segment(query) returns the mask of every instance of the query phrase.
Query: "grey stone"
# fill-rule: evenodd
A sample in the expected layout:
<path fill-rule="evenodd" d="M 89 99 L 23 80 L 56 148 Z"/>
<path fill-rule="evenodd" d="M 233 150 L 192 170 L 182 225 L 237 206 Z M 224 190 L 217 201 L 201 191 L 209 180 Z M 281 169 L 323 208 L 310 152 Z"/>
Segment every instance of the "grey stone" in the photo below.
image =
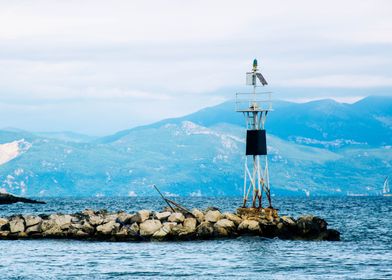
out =
<path fill-rule="evenodd" d="M 160 229 L 162 225 L 160 221 L 158 220 L 147 220 L 143 222 L 142 222 L 139 227 L 140 227 L 140 235 L 144 237 L 148 236 L 152 236 L 154 233 Z"/>
<path fill-rule="evenodd" d="M 168 217 L 168 221 L 171 222 L 175 222 L 180 223 L 178 222 L 183 222 L 185 218 L 183 214 L 178 212 L 174 213 L 173 213 Z"/>
<path fill-rule="evenodd" d="M 41 224 L 36 224 L 34 225 L 33 225 L 27 228 L 25 232 L 28 234 L 41 232 Z"/>
<path fill-rule="evenodd" d="M 97 226 L 96 231 L 97 229 L 97 233 L 100 233 L 106 235 L 111 234 L 113 232 L 118 230 L 120 226 L 120 224 L 115 222 L 115 221 L 112 220 L 104 224 Z"/>
<path fill-rule="evenodd" d="M 42 222 L 42 218 L 38 216 L 26 216 L 24 217 L 25 221 L 26 227 L 28 227 L 36 225 L 41 223 Z"/>
<path fill-rule="evenodd" d="M 214 222 L 212 223 L 216 222 L 221 219 L 222 215 L 220 211 L 216 210 L 209 210 L 205 215 L 204 220 L 207 222 Z"/>
<path fill-rule="evenodd" d="M 151 213 L 151 211 L 147 210 L 140 210 L 132 217 L 130 223 L 142 223 L 147 220 L 148 220 Z"/>
<path fill-rule="evenodd" d="M 214 230 L 213 225 L 211 222 L 203 222 L 197 227 L 196 232 L 198 237 L 203 238 L 210 238 L 213 234 Z"/>
<path fill-rule="evenodd" d="M 237 226 L 242 222 L 242 220 L 238 215 L 231 213 L 230 213 L 227 212 L 222 215 L 227 219 L 231 221 Z"/>
<path fill-rule="evenodd" d="M 250 220 L 246 219 L 238 226 L 238 230 L 240 231 L 244 231 L 254 233 L 260 233 L 261 231 L 261 230 L 260 226 L 258 222 L 254 220 Z"/>
<path fill-rule="evenodd" d="M 168 211 L 164 211 L 166 212 L 159 212 L 155 214 L 155 217 L 160 220 L 163 221 L 163 220 L 167 220 L 167 219 L 172 213 Z"/>
<path fill-rule="evenodd" d="M 190 233 L 190 232 L 194 232 L 196 230 L 197 220 L 194 218 L 186 218 L 183 223 L 183 227 L 186 231 Z"/>
<path fill-rule="evenodd" d="M 25 228 L 24 220 L 22 218 L 18 217 L 13 217 L 9 223 L 10 227 L 10 232 L 13 233 L 24 232 Z"/>
<path fill-rule="evenodd" d="M 203 222 L 204 220 L 204 216 L 203 212 L 202 212 L 199 210 L 195 208 L 195 209 L 192 210 L 192 213 L 195 218 L 196 218 L 199 223 Z"/>

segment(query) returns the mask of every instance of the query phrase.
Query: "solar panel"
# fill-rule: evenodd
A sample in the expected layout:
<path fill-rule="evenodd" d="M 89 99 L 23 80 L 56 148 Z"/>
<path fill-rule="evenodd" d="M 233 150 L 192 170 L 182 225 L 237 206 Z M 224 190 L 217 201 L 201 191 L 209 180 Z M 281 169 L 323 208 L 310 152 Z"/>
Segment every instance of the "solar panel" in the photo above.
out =
<path fill-rule="evenodd" d="M 259 79 L 263 86 L 268 85 L 267 81 L 265 79 L 262 75 L 261 73 L 256 73 L 257 78 Z"/>

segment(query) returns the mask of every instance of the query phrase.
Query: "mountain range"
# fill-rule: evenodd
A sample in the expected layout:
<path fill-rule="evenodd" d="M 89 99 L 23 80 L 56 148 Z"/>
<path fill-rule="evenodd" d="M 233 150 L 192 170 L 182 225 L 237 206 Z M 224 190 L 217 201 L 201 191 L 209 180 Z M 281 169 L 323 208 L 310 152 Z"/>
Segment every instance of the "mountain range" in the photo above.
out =
<path fill-rule="evenodd" d="M 235 111 L 234 101 L 229 101 L 213 107 L 209 107 L 183 117 L 163 120 L 149 125 L 137 127 L 99 138 L 71 132 L 56 132 L 34 133 L 16 129 L 0 129 L 0 186 L 2 190 L 19 195 L 40 196 L 128 196 L 157 195 L 149 185 L 156 184 L 166 195 L 201 196 L 228 195 L 241 195 L 243 178 L 243 160 L 245 141 L 245 122 L 243 116 Z M 266 125 L 268 136 L 268 146 L 271 187 L 273 195 L 303 195 L 307 193 L 314 195 L 375 195 L 380 193 L 382 182 L 386 175 L 392 175 L 392 98 L 371 96 L 352 104 L 339 103 L 332 100 L 321 100 L 304 103 L 274 101 L 274 111 L 269 113 Z"/>

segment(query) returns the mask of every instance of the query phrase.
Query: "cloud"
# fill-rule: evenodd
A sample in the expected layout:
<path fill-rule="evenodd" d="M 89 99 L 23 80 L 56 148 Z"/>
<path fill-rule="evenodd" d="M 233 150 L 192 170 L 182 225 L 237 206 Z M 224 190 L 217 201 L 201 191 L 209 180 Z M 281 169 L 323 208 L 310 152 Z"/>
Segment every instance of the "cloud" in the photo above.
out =
<path fill-rule="evenodd" d="M 330 75 L 328 76 L 322 76 L 290 80 L 286 81 L 285 85 L 289 86 L 312 87 L 322 87 L 329 88 L 327 87 L 342 88 L 355 88 L 388 87 L 392 87 L 392 77 L 375 76 L 367 75 Z"/>
<path fill-rule="evenodd" d="M 0 5 L 0 102 L 3 107 L 19 105 L 20 112 L 31 106 L 41 109 L 42 120 L 54 111 L 59 115 L 58 120 L 64 128 L 76 128 L 83 130 L 68 113 L 73 103 L 75 115 L 83 116 L 82 112 L 75 112 L 87 107 L 90 115 L 99 118 L 106 105 L 115 113 L 121 112 L 118 117 L 110 120 L 128 126 L 118 118 L 130 118 L 135 125 L 167 117 L 180 115 L 234 96 L 235 91 L 243 90 L 244 74 L 248 70 L 254 57 L 259 58 L 262 70 L 272 87 L 277 86 L 291 89 L 317 87 L 318 93 L 309 93 L 305 89 L 297 98 L 332 96 L 327 93 L 321 93 L 320 88 L 340 87 L 344 96 L 358 96 L 344 89 L 391 87 L 392 67 L 392 32 L 391 2 L 386 0 L 342 1 L 334 0 L 326 2 L 305 0 L 293 1 L 164 1 L 101 1 L 97 0 L 77 1 L 60 1 L 39 0 L 32 2 L 3 1 Z M 39 129 L 37 123 L 23 123 L 23 116 L 16 116 L 11 109 L 7 115 L 2 114 L 4 127 L 11 118 L 13 125 Z M 143 114 L 138 108 L 153 108 L 154 114 Z M 57 123 L 45 127 L 43 122 L 41 130 L 56 129 Z M 95 132 L 106 130 L 96 125 Z M 283 98 L 293 98 L 287 93 Z M 92 120 L 90 130 L 94 131 Z"/>

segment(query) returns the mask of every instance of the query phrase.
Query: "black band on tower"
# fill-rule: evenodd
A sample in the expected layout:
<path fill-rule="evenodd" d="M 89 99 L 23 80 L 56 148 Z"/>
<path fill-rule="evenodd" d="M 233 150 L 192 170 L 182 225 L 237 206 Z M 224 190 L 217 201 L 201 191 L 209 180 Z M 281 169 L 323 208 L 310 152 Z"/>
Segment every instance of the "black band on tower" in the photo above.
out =
<path fill-rule="evenodd" d="M 246 143 L 246 155 L 267 155 L 266 130 L 247 130 Z"/>

